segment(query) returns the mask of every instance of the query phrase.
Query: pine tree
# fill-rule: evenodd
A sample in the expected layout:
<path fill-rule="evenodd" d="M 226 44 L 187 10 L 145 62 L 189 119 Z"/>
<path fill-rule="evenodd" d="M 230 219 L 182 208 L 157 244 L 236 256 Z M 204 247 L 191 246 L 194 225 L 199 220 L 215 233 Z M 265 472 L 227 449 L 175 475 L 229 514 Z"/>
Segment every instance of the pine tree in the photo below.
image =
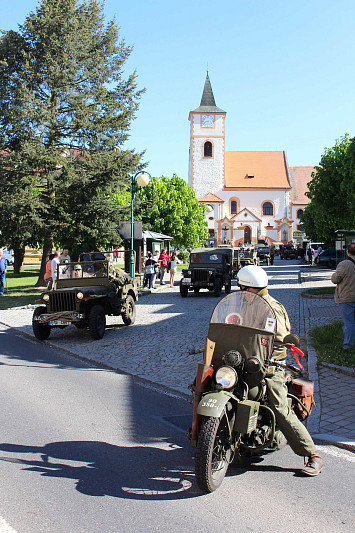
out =
<path fill-rule="evenodd" d="M 141 154 L 121 148 L 127 140 L 131 122 L 134 118 L 143 91 L 137 89 L 136 72 L 124 78 L 123 67 L 133 48 L 119 40 L 119 30 L 115 21 L 104 24 L 103 4 L 95 0 L 43 0 L 36 11 L 28 16 L 18 32 L 10 31 L 3 34 L 0 41 L 0 173 L 1 187 L 0 212 L 14 208 L 15 193 L 20 187 L 25 193 L 16 200 L 27 214 L 28 231 L 24 240 L 21 224 L 12 230 L 0 214 L 0 222 L 4 237 L 10 245 L 17 237 L 22 246 L 38 241 L 44 245 L 39 284 L 42 280 L 46 261 L 54 242 L 77 247 L 88 241 L 95 245 L 119 242 L 117 224 L 124 208 L 118 209 L 112 198 L 114 192 L 129 185 L 129 174 L 141 168 Z"/>

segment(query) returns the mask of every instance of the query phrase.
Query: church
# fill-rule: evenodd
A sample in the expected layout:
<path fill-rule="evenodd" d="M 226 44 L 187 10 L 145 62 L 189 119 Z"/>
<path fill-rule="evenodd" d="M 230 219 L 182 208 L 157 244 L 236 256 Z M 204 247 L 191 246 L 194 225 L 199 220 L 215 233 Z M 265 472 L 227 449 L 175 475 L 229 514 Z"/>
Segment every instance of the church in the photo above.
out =
<path fill-rule="evenodd" d="M 285 151 L 225 151 L 225 128 L 226 112 L 216 106 L 208 71 L 205 83 L 200 106 L 189 113 L 190 129 L 189 174 L 189 184 L 195 192 L 200 203 L 205 205 L 210 242 L 216 245 L 229 241 L 235 245 L 251 243 L 255 244 L 260 240 L 264 240 L 270 245 L 274 243 L 301 243 L 304 236 L 299 229 L 300 219 L 306 206 L 310 200 L 305 196 L 314 166 L 288 166 L 287 159 Z"/>

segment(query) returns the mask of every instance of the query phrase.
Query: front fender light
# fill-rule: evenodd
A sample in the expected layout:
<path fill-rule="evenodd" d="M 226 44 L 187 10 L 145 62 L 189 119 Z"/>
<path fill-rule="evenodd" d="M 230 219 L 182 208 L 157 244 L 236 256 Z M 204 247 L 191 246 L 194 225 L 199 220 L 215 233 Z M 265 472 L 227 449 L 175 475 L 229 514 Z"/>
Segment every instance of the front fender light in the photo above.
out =
<path fill-rule="evenodd" d="M 76 296 L 78 300 L 84 299 L 83 298 L 84 296 L 82 292 L 80 291 L 79 291 Z"/>
<path fill-rule="evenodd" d="M 215 379 L 216 383 L 220 385 L 225 389 L 229 389 L 233 387 L 234 387 L 237 382 L 238 378 L 237 372 L 232 367 L 226 366 L 221 366 L 217 371 L 215 374 Z"/>

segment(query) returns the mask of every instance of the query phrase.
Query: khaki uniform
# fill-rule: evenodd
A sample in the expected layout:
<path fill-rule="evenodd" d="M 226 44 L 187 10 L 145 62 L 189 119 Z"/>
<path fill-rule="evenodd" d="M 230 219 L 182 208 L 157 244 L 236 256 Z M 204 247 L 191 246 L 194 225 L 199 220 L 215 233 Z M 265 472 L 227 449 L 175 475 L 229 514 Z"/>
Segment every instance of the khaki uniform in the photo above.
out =
<path fill-rule="evenodd" d="M 316 449 L 315 445 L 307 429 L 297 417 L 288 404 L 287 394 L 288 390 L 286 384 L 284 368 L 276 368 L 274 376 L 265 379 L 267 387 L 267 395 L 269 404 L 275 415 L 277 424 L 279 428 L 287 440 L 292 450 L 298 455 L 308 457 L 315 453 Z M 270 305 L 273 309 L 277 318 L 277 324 L 276 341 L 282 342 L 284 338 L 291 330 L 289 319 L 287 312 L 283 305 L 278 302 L 268 294 L 267 288 L 261 290 L 258 294 L 264 298 Z M 278 348 L 276 347 L 273 352 L 273 360 L 282 360 L 286 358 L 286 348 Z"/>

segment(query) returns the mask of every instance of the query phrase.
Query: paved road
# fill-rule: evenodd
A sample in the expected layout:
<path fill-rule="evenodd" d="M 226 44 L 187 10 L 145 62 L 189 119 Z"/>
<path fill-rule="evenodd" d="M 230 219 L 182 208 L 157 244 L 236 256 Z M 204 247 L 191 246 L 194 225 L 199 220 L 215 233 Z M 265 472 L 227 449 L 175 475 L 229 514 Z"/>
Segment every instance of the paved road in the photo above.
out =
<path fill-rule="evenodd" d="M 0 360 L 1 441 L 0 446 L 0 531 L 26 533 L 105 533 L 167 531 L 173 533 L 222 531 L 265 533 L 279 531 L 311 530 L 338 533 L 353 531 L 355 460 L 352 454 L 326 445 L 322 450 L 326 464 L 324 472 L 315 479 L 298 477 L 298 469 L 304 464 L 287 447 L 248 467 L 231 469 L 221 488 L 212 495 L 201 495 L 194 483 L 192 451 L 187 442 L 185 434 L 191 411 L 190 404 L 177 396 L 169 396 L 159 389 L 130 376 L 94 366 L 74 358 L 61 350 L 35 341 L 3 326 L 0 330 L 1 349 Z"/>

